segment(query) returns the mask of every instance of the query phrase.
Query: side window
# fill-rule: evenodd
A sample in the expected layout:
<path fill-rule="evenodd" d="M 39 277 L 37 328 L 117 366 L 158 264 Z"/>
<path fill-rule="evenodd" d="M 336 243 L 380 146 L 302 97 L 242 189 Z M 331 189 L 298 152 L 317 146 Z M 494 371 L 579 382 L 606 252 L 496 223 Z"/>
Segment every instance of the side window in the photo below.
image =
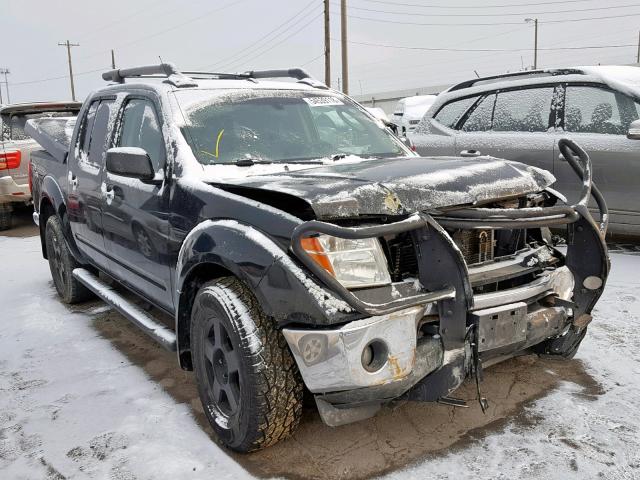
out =
<path fill-rule="evenodd" d="M 108 123 L 110 115 L 110 109 L 113 102 L 112 100 L 102 100 L 96 110 L 95 117 L 91 133 L 89 145 L 89 151 L 87 161 L 90 165 L 100 168 L 102 167 L 106 146 L 106 137 L 108 133 Z"/>
<path fill-rule="evenodd" d="M 622 135 L 626 134 L 630 123 L 638 119 L 639 107 L 632 99 L 623 94 L 602 88 L 587 86 L 569 85 L 566 90 L 565 105 L 565 130 L 571 132 L 578 132 Z"/>
<path fill-rule="evenodd" d="M 476 96 L 453 101 L 446 104 L 437 112 L 434 118 L 441 124 L 450 128 L 455 128 L 456 124 L 467 110 L 474 104 L 478 97 Z"/>
<path fill-rule="evenodd" d="M 95 113 L 99 104 L 99 100 L 98 100 L 91 103 L 86 113 L 83 118 L 78 137 L 77 142 L 77 147 L 82 157 L 83 152 L 85 155 L 88 151 L 91 134 L 95 117 Z"/>
<path fill-rule="evenodd" d="M 117 145 L 124 147 L 138 147 L 143 149 L 148 153 L 156 172 L 163 168 L 165 164 L 166 155 L 164 142 L 155 110 L 151 101 L 143 99 L 132 99 L 126 103 L 122 117 Z"/>
<path fill-rule="evenodd" d="M 493 131 L 533 132 L 543 132 L 548 130 L 554 87 L 543 87 L 508 91 L 498 93 L 494 112 Z"/>
<path fill-rule="evenodd" d="M 461 129 L 468 132 L 487 131 L 491 130 L 492 123 L 492 119 L 496 96 L 494 93 L 484 98 L 471 113 L 468 117 Z"/>

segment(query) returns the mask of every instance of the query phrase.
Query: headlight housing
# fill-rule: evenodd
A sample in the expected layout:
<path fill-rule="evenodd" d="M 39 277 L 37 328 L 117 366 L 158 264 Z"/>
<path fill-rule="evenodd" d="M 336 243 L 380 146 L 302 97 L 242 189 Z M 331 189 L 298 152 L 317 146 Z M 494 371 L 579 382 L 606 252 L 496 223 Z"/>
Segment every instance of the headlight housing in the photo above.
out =
<path fill-rule="evenodd" d="M 360 288 L 387 285 L 391 283 L 387 261 L 378 238 L 354 239 L 346 239 L 322 234 L 320 235 L 301 239 L 301 245 L 314 261 L 334 277 L 346 288 Z"/>

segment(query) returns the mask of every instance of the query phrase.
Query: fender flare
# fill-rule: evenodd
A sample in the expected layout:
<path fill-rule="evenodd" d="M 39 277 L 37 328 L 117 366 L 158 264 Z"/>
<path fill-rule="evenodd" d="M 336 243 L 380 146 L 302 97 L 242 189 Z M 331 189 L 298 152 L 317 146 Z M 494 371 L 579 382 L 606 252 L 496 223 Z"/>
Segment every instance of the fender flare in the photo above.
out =
<path fill-rule="evenodd" d="M 204 264 L 226 271 L 240 279 L 252 290 L 264 312 L 280 324 L 297 321 L 319 324 L 332 322 L 350 312 L 327 309 L 328 298 L 343 303 L 312 279 L 289 258 L 288 254 L 267 235 L 259 230 L 235 220 L 205 220 L 195 227 L 185 238 L 179 253 L 175 271 L 174 284 L 175 325 L 178 357 L 182 368 L 190 368 L 186 358 L 190 356 L 190 315 L 193 290 L 187 284 L 196 268 Z"/>
<path fill-rule="evenodd" d="M 46 199 L 52 206 L 56 215 L 60 218 L 66 242 L 73 256 L 81 263 L 85 263 L 82 255 L 76 245 L 71 231 L 68 217 L 66 214 L 66 205 L 64 195 L 57 181 L 52 176 L 48 175 L 42 179 L 40 191 L 40 197 L 38 200 L 38 211 L 41 215 L 43 201 Z M 40 226 L 41 240 L 43 256 L 46 258 L 46 249 L 44 235 L 46 227 L 46 221 L 41 221 Z"/>

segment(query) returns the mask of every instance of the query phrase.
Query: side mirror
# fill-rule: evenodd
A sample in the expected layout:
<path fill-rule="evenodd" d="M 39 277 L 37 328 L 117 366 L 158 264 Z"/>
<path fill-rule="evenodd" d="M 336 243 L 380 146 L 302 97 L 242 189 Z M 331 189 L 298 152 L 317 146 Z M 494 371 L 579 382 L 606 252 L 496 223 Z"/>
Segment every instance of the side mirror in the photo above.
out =
<path fill-rule="evenodd" d="M 106 171 L 117 175 L 139 179 L 143 181 L 149 181 L 154 179 L 155 173 L 149 156 L 144 149 L 137 147 L 114 147 L 106 151 Z"/>
<path fill-rule="evenodd" d="M 383 120 L 383 122 L 387 128 L 388 127 L 395 135 L 398 135 L 398 126 L 394 123 L 388 120 Z"/>
<path fill-rule="evenodd" d="M 630 125 L 627 134 L 627 138 L 629 139 L 636 140 L 640 140 L 640 120 L 634 120 Z"/>

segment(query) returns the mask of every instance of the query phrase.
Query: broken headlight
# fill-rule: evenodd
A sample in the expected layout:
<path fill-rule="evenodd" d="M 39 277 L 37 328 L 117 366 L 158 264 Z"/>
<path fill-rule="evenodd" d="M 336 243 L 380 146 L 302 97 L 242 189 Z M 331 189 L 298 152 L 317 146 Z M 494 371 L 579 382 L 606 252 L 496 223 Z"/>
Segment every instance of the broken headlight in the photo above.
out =
<path fill-rule="evenodd" d="M 386 285 L 391 283 L 387 262 L 379 241 L 375 238 L 357 239 L 346 239 L 322 234 L 315 237 L 302 238 L 301 244 L 303 248 L 317 264 L 333 276 L 346 288 L 359 288 Z"/>

